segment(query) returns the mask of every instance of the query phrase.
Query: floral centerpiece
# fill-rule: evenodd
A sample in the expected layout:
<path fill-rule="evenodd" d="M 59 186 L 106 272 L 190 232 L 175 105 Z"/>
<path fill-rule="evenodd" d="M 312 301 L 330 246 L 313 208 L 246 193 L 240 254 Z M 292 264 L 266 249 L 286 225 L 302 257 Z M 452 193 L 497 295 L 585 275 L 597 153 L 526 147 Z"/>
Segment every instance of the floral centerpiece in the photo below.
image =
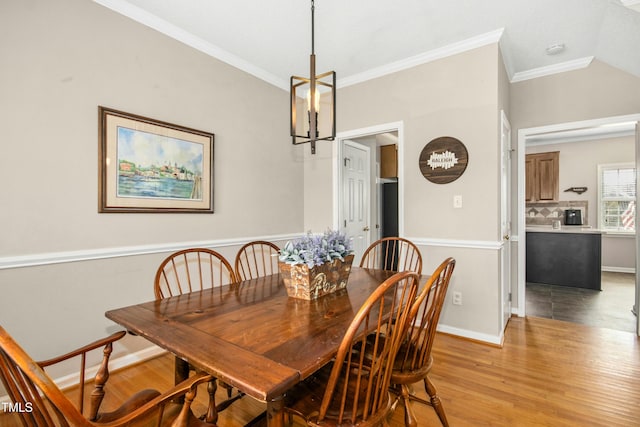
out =
<path fill-rule="evenodd" d="M 310 233 L 303 237 L 292 242 L 287 242 L 279 254 L 279 269 L 289 296 L 311 300 L 347 287 L 347 282 L 354 256 L 351 247 L 351 241 L 343 234 L 334 230 L 328 230 L 320 235 L 314 235 Z"/>

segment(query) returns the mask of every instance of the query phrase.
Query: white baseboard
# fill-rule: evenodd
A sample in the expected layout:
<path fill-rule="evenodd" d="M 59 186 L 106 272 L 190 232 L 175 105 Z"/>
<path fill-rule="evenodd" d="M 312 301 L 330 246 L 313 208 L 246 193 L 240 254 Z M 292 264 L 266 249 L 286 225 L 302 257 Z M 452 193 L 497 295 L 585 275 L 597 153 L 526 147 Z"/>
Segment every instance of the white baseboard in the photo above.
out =
<path fill-rule="evenodd" d="M 601 271 L 611 272 L 626 273 L 636 274 L 636 268 L 618 267 L 606 266 L 602 266 Z"/>
<path fill-rule="evenodd" d="M 121 357 L 111 359 L 109 362 L 109 368 L 111 372 L 145 361 L 158 356 L 166 352 L 166 351 L 154 345 L 153 345 L 135 353 L 125 355 Z M 80 377 L 79 373 L 77 373 L 53 379 L 57 386 L 63 390 L 78 385 L 80 381 Z M 100 365 L 96 365 L 85 370 L 85 378 L 89 379 L 95 377 Z M 8 395 L 4 395 L 0 397 L 0 406 L 5 402 L 12 402 Z"/>
<path fill-rule="evenodd" d="M 493 335 L 485 334 L 441 324 L 439 324 L 436 331 L 440 332 L 445 333 L 473 340 L 478 341 L 484 342 L 489 344 L 501 346 L 503 342 L 503 338 L 502 334 L 498 335 Z"/>

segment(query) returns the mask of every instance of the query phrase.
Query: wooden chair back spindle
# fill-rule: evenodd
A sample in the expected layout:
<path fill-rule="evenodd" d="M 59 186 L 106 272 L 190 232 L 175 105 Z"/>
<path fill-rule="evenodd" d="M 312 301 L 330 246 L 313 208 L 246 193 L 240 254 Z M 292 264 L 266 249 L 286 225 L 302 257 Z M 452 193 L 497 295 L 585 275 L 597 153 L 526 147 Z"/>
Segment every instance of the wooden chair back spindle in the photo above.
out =
<path fill-rule="evenodd" d="M 165 406 L 174 405 L 177 397 L 190 393 L 194 395 L 197 385 L 211 380 L 211 376 L 200 374 L 162 394 L 154 390 L 149 389 L 139 392 L 123 403 L 121 407 L 110 413 L 102 413 L 98 410 L 104 394 L 103 387 L 108 378 L 108 369 L 105 364 L 111 353 L 112 343 L 123 337 L 125 333 L 119 332 L 56 358 L 41 362 L 34 361 L 0 325 L 0 380 L 11 400 L 12 410 L 24 427 L 62 427 L 75 426 L 84 427 L 97 426 L 107 422 L 111 427 L 150 425 L 151 421 L 160 426 L 164 417 L 168 423 L 175 417 L 175 411 L 165 411 Z M 94 381 L 98 399 L 91 399 L 90 415 L 84 416 L 79 406 L 74 405 L 70 399 L 63 393 L 45 371 L 45 367 L 80 356 L 83 360 L 86 353 L 104 346 L 104 360 Z M 182 406 L 183 419 L 173 425 L 182 427 L 193 426 L 205 426 L 191 412 L 189 401 Z M 79 388 L 84 389 L 85 383 L 80 383 Z"/>
<path fill-rule="evenodd" d="M 390 380 L 396 355 L 403 338 L 411 306 L 415 298 L 419 276 L 411 272 L 402 272 L 396 274 L 381 284 L 369 297 L 356 314 L 341 343 L 333 362 L 321 370 L 300 386 L 302 397 L 285 410 L 291 413 L 303 417 L 309 426 L 328 425 L 369 427 L 370 426 L 385 425 L 391 406 L 389 391 Z M 315 396 L 322 396 L 319 406 Z"/>
<path fill-rule="evenodd" d="M 433 407 L 444 426 L 448 426 L 445 413 L 434 386 L 427 377 L 433 363 L 431 352 L 440 316 L 449 284 L 456 262 L 453 258 L 446 258 L 435 270 L 426 283 L 424 289 L 420 292 L 413 305 L 410 317 L 412 319 L 407 330 L 407 336 L 398 353 L 391 381 L 392 385 L 399 386 L 400 392 L 397 399 L 403 399 L 405 403 L 405 423 L 407 427 L 417 425 L 417 420 L 410 405 L 411 400 L 418 401 Z M 421 399 L 411 393 L 409 385 L 420 381 L 424 382 L 425 390 L 430 399 L 430 402 Z"/>
<path fill-rule="evenodd" d="M 167 257 L 160 265 L 157 270 L 154 282 L 154 292 L 157 300 L 169 297 L 221 286 L 236 283 L 237 279 L 231 265 L 224 256 L 213 250 L 205 248 L 191 248 L 175 252 Z M 227 399 L 218 404 L 215 397 L 218 381 L 213 376 L 208 386 L 209 403 L 205 421 L 215 423 L 218 418 L 218 412 L 226 408 L 237 399 L 241 398 L 244 394 L 239 392 L 233 397 L 231 387 L 223 382 L 219 382 L 227 391 Z M 196 370 L 184 360 L 176 356 L 174 371 L 175 383 L 177 384 L 189 375 L 189 371 Z"/>
<path fill-rule="evenodd" d="M 237 282 L 232 266 L 222 255 L 215 251 L 205 248 L 190 248 L 173 253 L 162 262 L 157 270 L 154 282 L 154 291 L 156 299 L 160 299 L 233 283 Z"/>
<path fill-rule="evenodd" d="M 360 263 L 360 267 L 365 268 L 372 268 L 393 271 L 412 271 L 421 274 L 422 270 L 422 259 L 421 254 L 417 246 L 409 240 L 398 237 L 388 237 L 379 240 L 371 244 L 364 253 Z"/>
<path fill-rule="evenodd" d="M 240 249 L 235 259 L 235 271 L 238 281 L 251 279 L 268 275 L 276 274 L 278 271 L 278 255 L 280 248 L 276 245 L 267 241 L 254 241 L 246 244 Z"/>

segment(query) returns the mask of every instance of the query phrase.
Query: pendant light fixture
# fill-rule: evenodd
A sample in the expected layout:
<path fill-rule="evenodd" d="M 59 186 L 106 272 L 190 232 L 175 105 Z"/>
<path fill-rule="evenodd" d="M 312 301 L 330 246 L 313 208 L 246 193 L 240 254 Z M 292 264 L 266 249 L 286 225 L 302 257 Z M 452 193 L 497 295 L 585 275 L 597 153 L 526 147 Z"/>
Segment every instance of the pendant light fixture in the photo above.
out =
<path fill-rule="evenodd" d="M 311 44 L 310 67 L 310 78 L 294 76 L 290 78 L 290 114 L 292 143 L 295 145 L 307 143 L 311 143 L 311 155 L 316 153 L 316 141 L 325 140 L 334 141 L 336 132 L 335 119 L 336 98 L 335 91 L 336 74 L 333 70 L 316 76 L 316 62 L 314 42 L 314 1 L 311 0 Z M 321 107 L 321 97 L 329 101 L 330 105 Z"/>

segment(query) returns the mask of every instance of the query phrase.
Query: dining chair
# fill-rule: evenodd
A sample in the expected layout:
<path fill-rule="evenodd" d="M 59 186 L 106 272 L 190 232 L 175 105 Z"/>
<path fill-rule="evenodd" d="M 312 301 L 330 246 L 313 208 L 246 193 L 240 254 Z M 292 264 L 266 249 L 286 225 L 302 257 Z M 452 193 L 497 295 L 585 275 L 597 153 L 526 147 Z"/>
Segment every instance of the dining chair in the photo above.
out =
<path fill-rule="evenodd" d="M 12 402 L 8 407 L 13 409 L 13 414 L 26 427 L 83 426 L 97 426 L 106 423 L 110 426 L 140 426 L 168 424 L 178 427 L 211 425 L 200 421 L 191 410 L 191 405 L 196 395 L 198 385 L 210 380 L 210 376 L 200 373 L 177 385 L 164 393 L 149 389 L 141 391 L 134 395 L 117 409 L 111 412 L 102 412 L 100 408 L 105 395 L 105 386 L 109 377 L 109 361 L 114 342 L 126 335 L 124 331 L 116 333 L 61 356 L 42 362 L 36 362 L 26 353 L 6 330 L 0 326 L 0 378 L 8 395 Z M 79 402 L 76 404 L 60 389 L 46 372 L 45 368 L 80 356 L 80 369 Z M 85 366 L 87 353 L 100 349 L 103 351 L 102 361 L 93 382 L 93 390 L 88 399 L 88 410 L 85 412 Z M 178 404 L 175 398 L 184 396 L 184 404 Z"/>
<path fill-rule="evenodd" d="M 436 331 L 447 290 L 456 262 L 454 258 L 447 258 L 434 271 L 417 297 L 412 308 L 406 338 L 400 347 L 391 377 L 391 388 L 398 394 L 394 404 L 394 409 L 399 400 L 404 401 L 405 411 L 405 426 L 410 427 L 416 427 L 418 423 L 410 402 L 416 401 L 433 407 L 443 426 L 449 426 L 442 404 L 435 387 L 428 377 L 433 363 L 431 352 Z M 412 393 L 409 385 L 422 381 L 430 401 L 421 398 Z"/>
<path fill-rule="evenodd" d="M 334 359 L 287 394 L 285 409 L 291 425 L 294 416 L 302 418 L 308 426 L 354 426 L 365 427 L 387 425 L 386 419 L 391 409 L 391 396 L 389 388 L 393 363 L 405 332 L 405 328 L 412 302 L 415 298 L 419 276 L 412 272 L 400 272 L 385 280 L 367 299 L 357 312 L 345 333 Z M 364 354 L 372 353 L 371 360 L 365 360 Z M 390 329 L 392 334 L 386 334 Z"/>
<path fill-rule="evenodd" d="M 213 250 L 205 248 L 190 248 L 175 252 L 163 260 L 157 270 L 154 282 L 154 292 L 157 299 L 203 290 L 236 282 L 235 274 L 231 265 L 222 255 Z"/>
<path fill-rule="evenodd" d="M 363 255 L 360 263 L 360 267 L 365 268 L 373 268 L 394 271 L 412 271 L 421 274 L 422 270 L 422 259 L 421 254 L 417 246 L 412 242 L 406 239 L 399 237 L 385 237 L 371 244 L 366 250 Z"/>
<path fill-rule="evenodd" d="M 206 248 L 190 248 L 175 252 L 164 259 L 157 270 L 154 282 L 154 291 L 156 300 L 235 283 L 236 277 L 231 265 L 224 256 L 213 250 Z M 232 388 L 224 382 L 219 382 L 227 391 L 227 400 L 218 404 L 214 401 L 217 387 L 217 380 L 212 380 L 208 387 L 210 402 L 206 420 L 213 423 L 217 422 L 217 412 L 227 408 L 230 404 L 245 394 L 239 392 L 233 397 Z M 194 369 L 187 362 L 176 356 L 175 361 L 175 382 L 178 383 L 188 376 L 189 371 Z"/>
<path fill-rule="evenodd" d="M 235 273 L 239 281 L 251 279 L 268 275 L 276 274 L 278 271 L 278 256 L 280 248 L 273 243 L 262 240 L 250 242 L 241 247 L 235 259 Z"/>

